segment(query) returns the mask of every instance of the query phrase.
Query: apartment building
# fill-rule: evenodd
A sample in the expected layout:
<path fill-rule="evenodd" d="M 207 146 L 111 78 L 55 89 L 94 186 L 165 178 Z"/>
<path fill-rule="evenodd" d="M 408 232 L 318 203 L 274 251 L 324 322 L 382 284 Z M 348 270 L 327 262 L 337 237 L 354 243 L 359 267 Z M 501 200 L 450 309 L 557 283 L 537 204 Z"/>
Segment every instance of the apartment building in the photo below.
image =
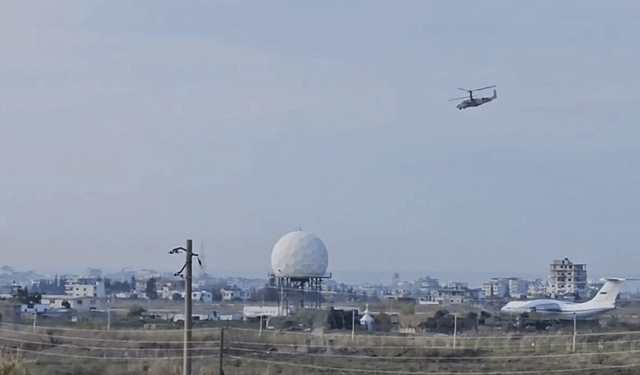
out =
<path fill-rule="evenodd" d="M 65 294 L 69 296 L 77 297 L 106 298 L 105 285 L 102 279 L 94 278 L 75 278 L 77 279 L 70 280 L 68 284 L 65 285 Z"/>
<path fill-rule="evenodd" d="M 587 283 L 587 275 L 586 264 L 579 264 L 571 262 L 567 257 L 561 260 L 554 260 L 550 267 L 549 282 L 547 291 L 550 296 L 555 297 L 562 297 L 575 296 L 581 298 L 587 298 L 589 294 Z"/>
<path fill-rule="evenodd" d="M 483 283 L 482 288 L 484 293 L 487 297 L 500 298 L 509 297 L 509 283 L 507 279 L 503 278 L 492 278 L 491 280 Z"/>

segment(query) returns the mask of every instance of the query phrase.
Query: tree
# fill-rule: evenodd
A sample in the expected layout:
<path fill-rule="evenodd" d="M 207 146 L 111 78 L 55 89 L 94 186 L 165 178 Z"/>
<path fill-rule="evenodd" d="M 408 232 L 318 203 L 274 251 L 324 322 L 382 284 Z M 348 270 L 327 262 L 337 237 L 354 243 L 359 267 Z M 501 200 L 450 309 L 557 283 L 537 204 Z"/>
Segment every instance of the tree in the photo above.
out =
<path fill-rule="evenodd" d="M 440 310 L 437 310 L 434 315 L 434 316 L 436 319 L 444 317 L 450 314 L 449 313 L 447 310 L 443 309 Z"/>
<path fill-rule="evenodd" d="M 28 305 L 28 307 L 32 307 L 36 304 L 40 304 L 42 296 L 39 292 L 32 292 L 30 293 L 27 287 L 23 288 L 19 287 L 16 292 L 15 297 L 19 299 L 22 304 Z"/>
<path fill-rule="evenodd" d="M 136 316 L 141 316 L 146 310 L 146 309 L 139 305 L 133 305 L 129 310 L 127 314 L 127 315 L 131 317 Z"/>
<path fill-rule="evenodd" d="M 277 302 L 279 298 L 278 297 L 278 292 L 276 288 L 268 287 L 270 286 L 266 286 L 253 292 L 251 296 L 251 300 L 255 302 Z"/>
<path fill-rule="evenodd" d="M 218 288 L 211 290 L 212 296 L 212 300 L 215 301 L 221 301 L 222 299 L 222 294 L 219 288 Z"/>
<path fill-rule="evenodd" d="M 145 294 L 150 300 L 154 300 L 158 298 L 158 294 L 156 288 L 156 279 L 152 277 L 148 280 L 146 285 Z"/>
<path fill-rule="evenodd" d="M 374 315 L 374 320 L 376 324 L 383 325 L 390 325 L 391 323 L 391 317 L 388 315 L 382 312 L 375 316 Z"/>
<path fill-rule="evenodd" d="M 110 293 L 124 293 L 129 292 L 131 291 L 131 287 L 128 281 L 124 281 L 116 280 L 112 281 L 109 279 L 105 279 L 105 289 Z"/>
<path fill-rule="evenodd" d="M 408 304 L 406 304 L 401 310 L 401 314 L 406 315 L 414 315 L 415 313 L 415 308 L 414 304 L 410 303 Z"/>

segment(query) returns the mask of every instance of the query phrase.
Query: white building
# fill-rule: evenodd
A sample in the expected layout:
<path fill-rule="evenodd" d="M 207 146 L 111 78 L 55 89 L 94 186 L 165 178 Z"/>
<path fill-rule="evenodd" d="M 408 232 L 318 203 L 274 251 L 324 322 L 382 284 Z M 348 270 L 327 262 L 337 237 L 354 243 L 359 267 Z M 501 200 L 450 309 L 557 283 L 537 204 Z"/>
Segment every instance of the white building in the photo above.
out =
<path fill-rule="evenodd" d="M 198 291 L 192 292 L 192 301 L 196 302 L 211 303 L 213 302 L 213 296 L 211 292 L 202 290 Z"/>
<path fill-rule="evenodd" d="M 508 281 L 509 295 L 510 293 L 511 298 L 519 298 L 527 295 L 529 291 L 529 286 L 530 282 L 526 280 L 518 278 L 509 278 Z"/>
<path fill-rule="evenodd" d="M 238 321 L 243 320 L 243 315 L 237 312 L 235 312 L 233 313 L 220 315 L 220 319 L 218 320 L 225 321 Z"/>
<path fill-rule="evenodd" d="M 192 314 L 192 321 L 217 321 L 221 320 L 221 316 L 220 315 L 217 311 L 213 311 L 212 313 L 208 314 Z M 179 313 L 174 315 L 171 319 L 174 322 L 184 322 L 184 319 L 185 315 Z"/>
<path fill-rule="evenodd" d="M 422 296 L 418 298 L 418 304 L 423 305 L 436 305 L 440 304 L 440 303 L 438 299 L 438 292 L 433 292 L 436 294 L 434 295 L 428 295 Z"/>
<path fill-rule="evenodd" d="M 493 278 L 489 281 L 483 283 L 482 288 L 486 297 L 492 297 L 503 298 L 509 295 L 509 283 L 507 279 L 501 278 Z"/>
<path fill-rule="evenodd" d="M 251 291 L 247 290 L 239 289 L 241 288 L 225 289 L 224 288 L 220 290 L 222 296 L 222 300 L 225 301 L 231 301 L 235 299 L 239 299 L 243 301 L 246 301 L 250 299 L 251 295 Z"/>
<path fill-rule="evenodd" d="M 158 291 L 158 293 L 161 298 L 168 299 L 172 299 L 175 294 L 178 294 L 182 299 L 184 296 L 184 290 L 172 289 L 168 286 L 163 286 L 161 290 Z"/>
<path fill-rule="evenodd" d="M 531 298 L 539 298 L 546 297 L 547 295 L 548 283 L 541 280 L 541 279 L 537 279 L 532 282 L 529 283 L 528 292 L 527 291 L 527 296 Z"/>
<path fill-rule="evenodd" d="M 79 278 L 69 282 L 69 283 L 65 285 L 65 294 L 69 296 L 78 297 L 82 297 L 105 298 L 106 296 L 105 287 L 104 283 L 101 279 L 91 278 Z"/>
<path fill-rule="evenodd" d="M 440 288 L 440 284 L 438 279 L 433 279 L 428 276 L 424 278 L 420 278 L 418 281 L 420 284 L 420 288 L 425 289 L 432 290 L 436 290 Z"/>
<path fill-rule="evenodd" d="M 439 289 L 436 294 L 432 295 L 431 297 L 424 300 L 419 300 L 419 304 L 429 304 L 433 301 L 436 301 L 444 306 L 474 302 L 485 298 L 483 291 L 480 289 L 469 289 L 466 283 L 447 283 L 444 288 Z"/>
<path fill-rule="evenodd" d="M 52 309 L 51 305 L 47 304 L 41 304 L 34 304 L 33 307 L 29 307 L 27 304 L 23 304 L 21 308 L 21 312 L 26 313 L 42 313 Z"/>
<path fill-rule="evenodd" d="M 375 320 L 371 315 L 367 304 L 366 307 L 364 314 L 360 320 L 360 324 L 366 327 L 366 329 L 371 331 L 375 329 Z"/>
<path fill-rule="evenodd" d="M 41 301 L 43 305 L 47 303 L 54 309 L 72 309 L 82 311 L 100 310 L 104 309 L 104 301 L 100 299 L 92 297 L 84 296 L 55 295 L 43 295 Z"/>
<path fill-rule="evenodd" d="M 466 282 L 446 281 L 444 288 L 451 289 L 468 289 L 468 283 Z"/>
<path fill-rule="evenodd" d="M 275 317 L 280 316 L 279 311 L 279 306 L 243 306 L 243 317 L 246 321 L 247 318 L 255 318 L 261 316 L 266 316 Z"/>
<path fill-rule="evenodd" d="M 587 298 L 589 294 L 587 283 L 587 275 L 586 264 L 574 264 L 567 258 L 560 260 L 554 260 L 550 266 L 549 283 L 547 293 L 553 297 L 561 297 L 574 295 L 577 293 L 580 298 Z"/>

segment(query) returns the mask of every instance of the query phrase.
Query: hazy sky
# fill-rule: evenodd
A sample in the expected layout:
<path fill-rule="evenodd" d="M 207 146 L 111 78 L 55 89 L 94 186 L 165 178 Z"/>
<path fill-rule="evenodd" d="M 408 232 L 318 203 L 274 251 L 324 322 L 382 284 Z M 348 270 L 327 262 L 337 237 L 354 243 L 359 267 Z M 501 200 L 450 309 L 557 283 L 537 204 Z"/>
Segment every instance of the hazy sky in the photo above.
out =
<path fill-rule="evenodd" d="M 374 0 L 326 1 L 91 1 L 8 1 L 0 6 L 0 245 L 3 249 L 0 264 L 40 270 L 131 267 L 177 270 L 182 260 L 165 252 L 189 238 L 205 244 L 208 266 L 214 270 L 267 273 L 271 249 L 280 236 L 299 227 L 321 236 L 329 251 L 330 271 L 386 271 L 413 271 L 464 272 L 475 269 L 501 276 L 537 273 L 544 277 L 552 260 L 566 257 L 587 264 L 590 275 L 637 276 L 640 263 L 640 120 L 640 47 L 640 4 L 636 1 L 382 1 Z M 498 101 L 461 112 L 448 99 L 464 95 L 457 87 L 475 88 L 497 83 Z"/>

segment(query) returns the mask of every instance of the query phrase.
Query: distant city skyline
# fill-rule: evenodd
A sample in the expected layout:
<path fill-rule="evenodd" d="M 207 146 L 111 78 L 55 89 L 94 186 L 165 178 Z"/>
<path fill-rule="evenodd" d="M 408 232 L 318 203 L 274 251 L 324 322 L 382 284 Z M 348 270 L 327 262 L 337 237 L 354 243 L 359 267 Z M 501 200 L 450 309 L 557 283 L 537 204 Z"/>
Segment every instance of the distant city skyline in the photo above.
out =
<path fill-rule="evenodd" d="M 410 0 L 401 3 L 378 0 L 305 2 L 289 0 L 277 2 L 222 1 L 187 3 L 161 0 L 152 3 L 14 2 L 0 6 L 0 76 L 0 177 L 0 245 L 4 249 L 2 262 L 23 269 L 131 266 L 171 270 L 181 262 L 166 251 L 190 238 L 205 243 L 213 269 L 259 273 L 269 270 L 271 248 L 283 234 L 301 227 L 319 236 L 327 246 L 330 272 L 422 272 L 449 270 L 466 274 L 476 271 L 501 276 L 545 272 L 550 261 L 566 257 L 587 265 L 591 275 L 638 277 L 640 228 L 640 130 L 637 119 L 640 54 L 635 36 L 640 34 L 640 3 L 626 2 L 624 7 L 593 0 L 517 2 L 504 0 L 480 1 L 459 2 Z M 460 96 L 459 87 L 472 88 L 497 84 L 498 100 L 461 112 L 447 99 Z"/>
<path fill-rule="evenodd" d="M 441 284 L 451 281 L 468 283 L 470 288 L 476 288 L 481 287 L 483 283 L 493 278 L 507 278 L 514 277 L 532 281 L 539 279 L 543 281 L 548 281 L 548 271 L 519 274 L 503 274 L 485 270 L 471 271 L 434 270 L 428 271 L 400 271 L 396 272 L 380 271 L 359 271 L 337 270 L 332 272 L 332 280 L 339 283 L 352 284 L 363 284 L 367 283 L 387 285 L 391 284 L 394 273 L 400 273 L 400 281 L 405 282 L 414 281 L 427 276 L 439 280 Z M 231 271 L 214 270 L 209 272 L 210 276 L 218 278 L 239 277 L 261 279 L 266 279 L 270 270 L 265 270 L 264 272 L 243 270 Z M 76 274 L 82 276 L 85 270 L 93 266 L 76 269 L 32 269 L 38 273 L 54 275 Z M 602 278 L 611 276 L 606 274 L 588 272 L 588 280 L 597 281 Z M 638 287 L 637 282 L 630 280 L 623 290 L 630 290 L 635 291 Z M 117 273 L 123 268 L 102 269 L 103 275 Z M 153 269 L 161 273 L 172 273 L 176 271 L 172 269 Z M 127 269 L 127 271 L 141 271 L 145 267 L 138 269 Z M 194 276 L 198 276 L 198 268 L 194 268 Z M 15 269 L 20 272 L 29 271 L 25 269 Z"/>

